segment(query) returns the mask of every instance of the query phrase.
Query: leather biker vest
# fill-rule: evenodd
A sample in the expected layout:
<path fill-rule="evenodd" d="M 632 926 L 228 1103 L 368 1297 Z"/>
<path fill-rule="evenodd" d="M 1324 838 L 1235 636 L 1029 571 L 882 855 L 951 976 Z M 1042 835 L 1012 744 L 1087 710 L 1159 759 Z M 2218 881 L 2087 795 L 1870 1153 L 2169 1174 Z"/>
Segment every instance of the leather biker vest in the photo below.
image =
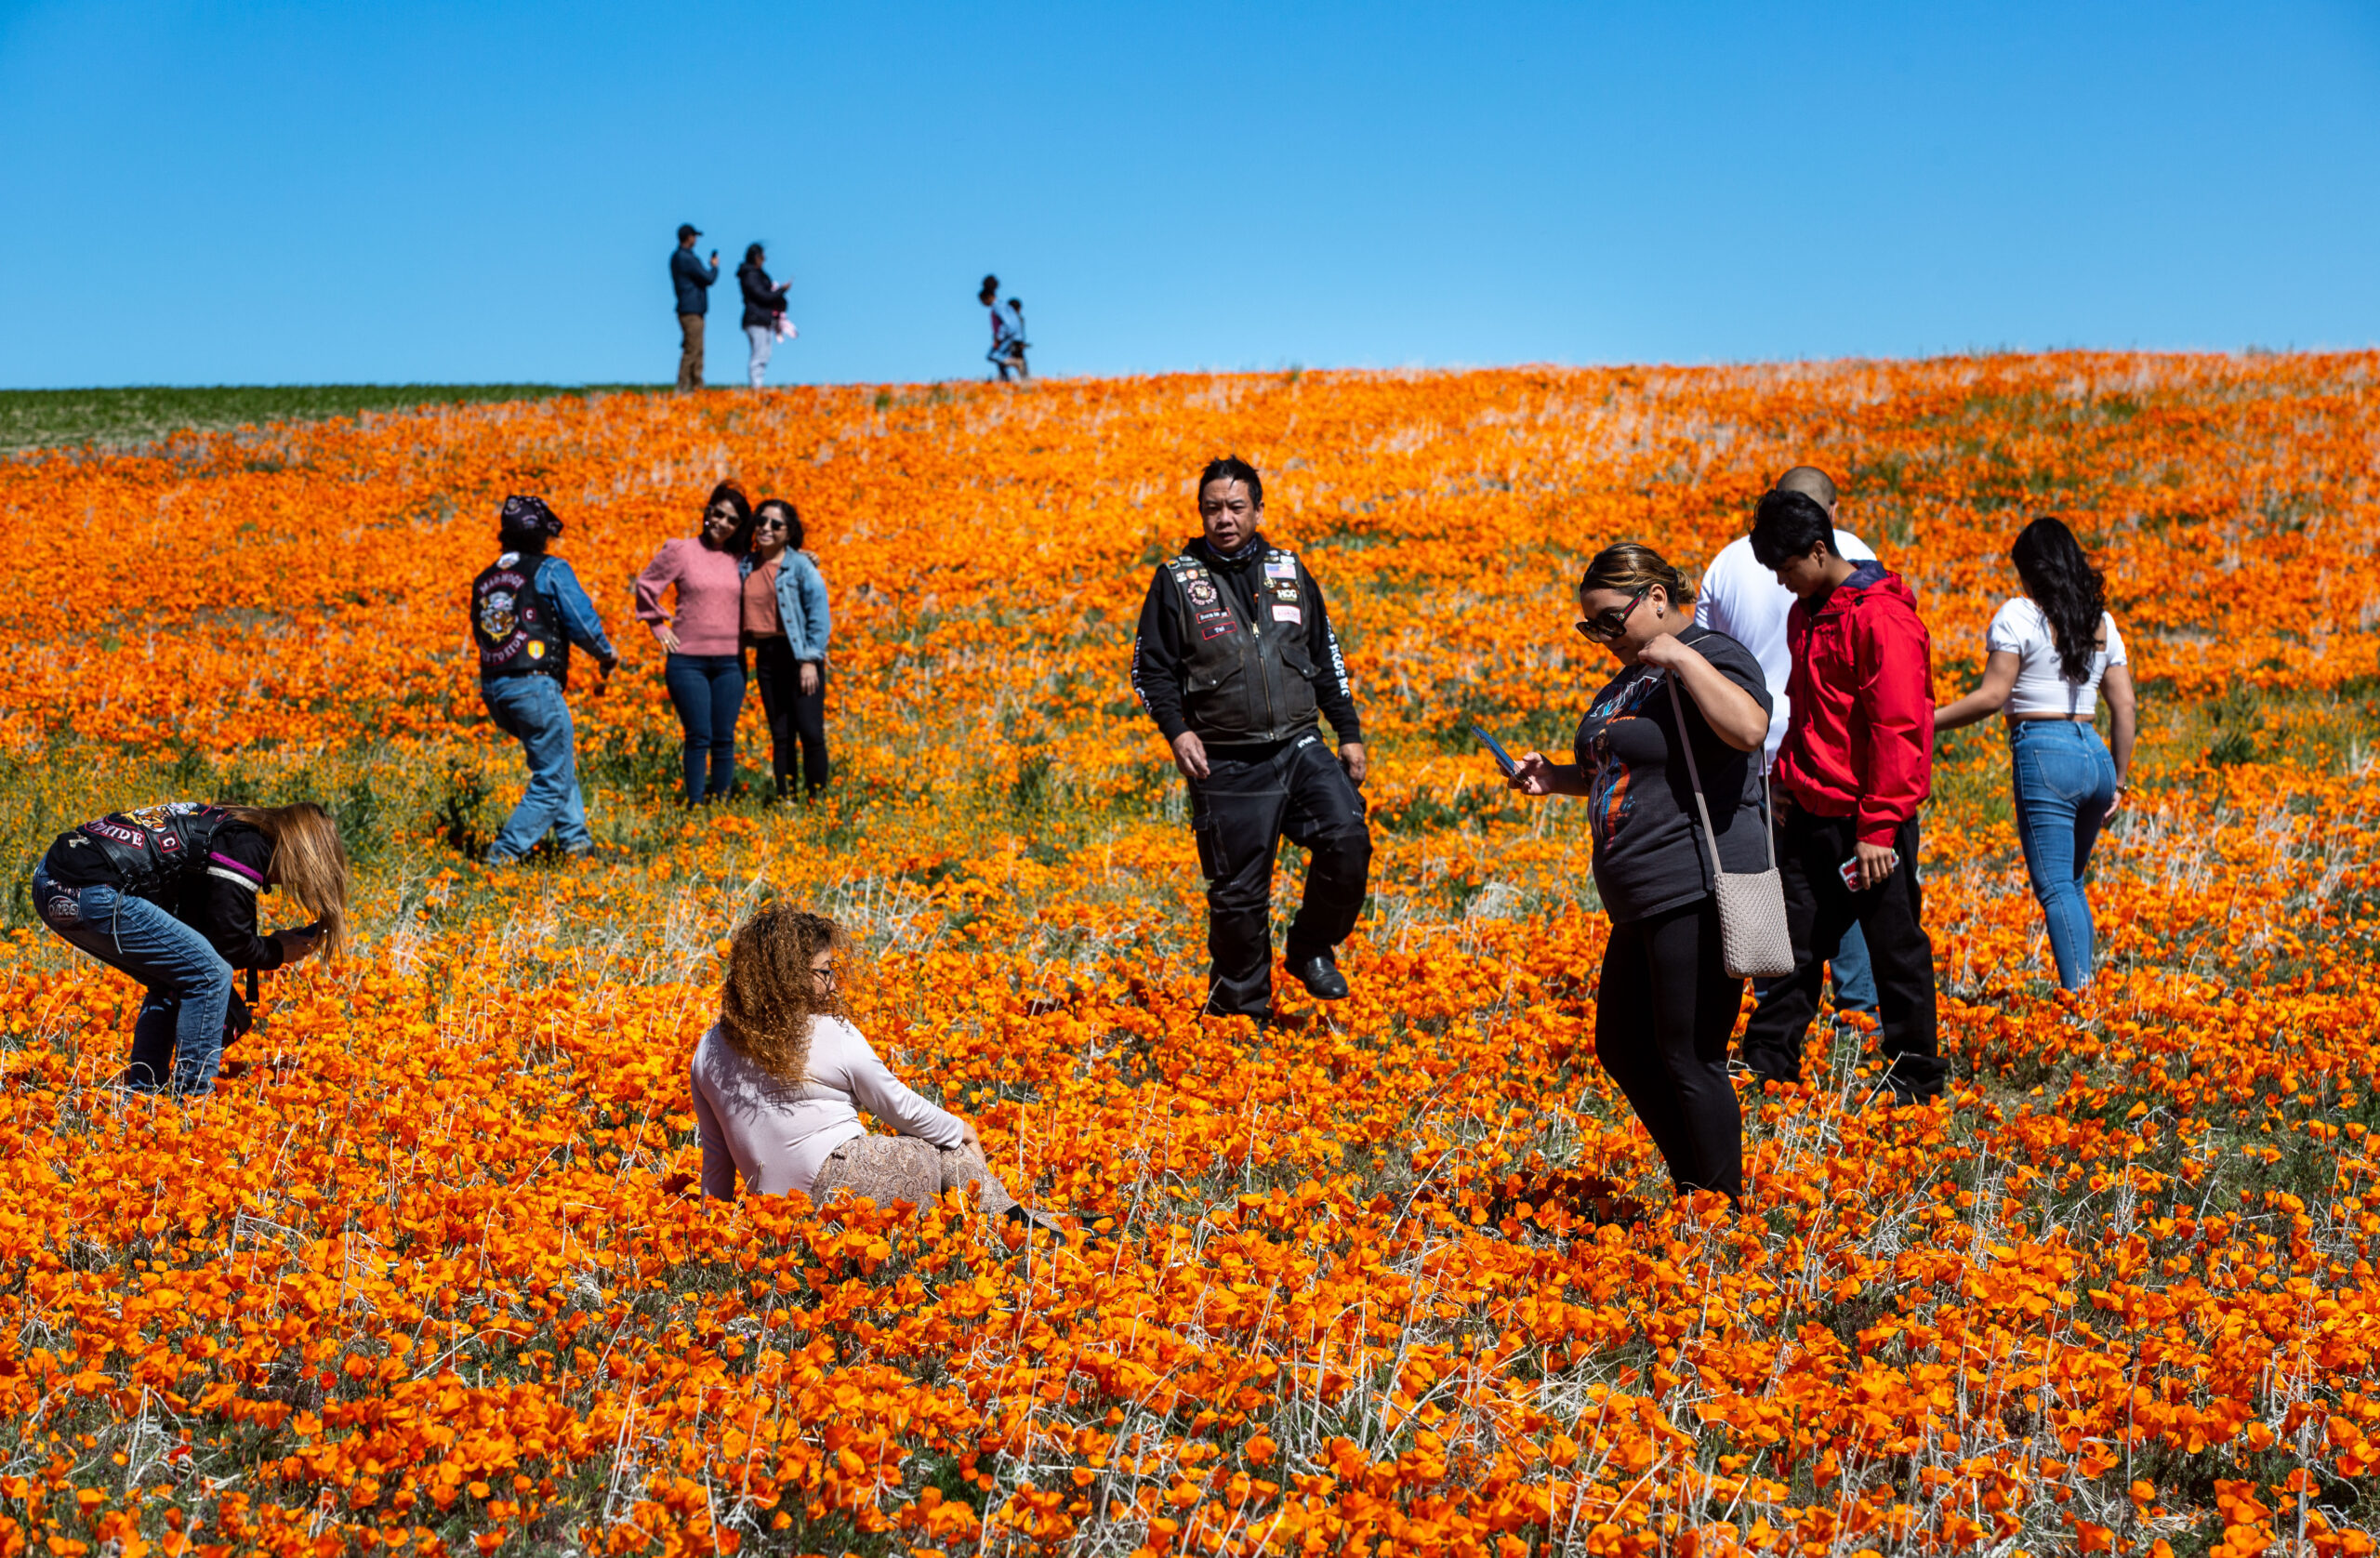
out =
<path fill-rule="evenodd" d="M 215 805 L 204 803 L 172 802 L 143 807 L 85 823 L 73 830 L 95 843 L 117 873 L 119 890 L 133 896 L 147 896 L 192 869 L 205 869 L 211 838 L 230 818 Z"/>
<path fill-rule="evenodd" d="M 471 623 L 483 680 L 534 673 L 549 675 L 567 686 L 570 644 L 553 606 L 536 587 L 548 559 L 541 554 L 527 557 L 508 551 L 477 576 L 472 586 Z"/>
<path fill-rule="evenodd" d="M 1203 741 L 1226 746 L 1281 741 L 1314 730 L 1319 707 L 1312 682 L 1317 670 L 1305 646 L 1310 608 L 1293 553 L 1268 546 L 1259 566 L 1253 620 L 1249 620 L 1202 561 L 1186 551 L 1164 565 L 1172 581 L 1184 640 L 1183 692 L 1185 718 Z"/>

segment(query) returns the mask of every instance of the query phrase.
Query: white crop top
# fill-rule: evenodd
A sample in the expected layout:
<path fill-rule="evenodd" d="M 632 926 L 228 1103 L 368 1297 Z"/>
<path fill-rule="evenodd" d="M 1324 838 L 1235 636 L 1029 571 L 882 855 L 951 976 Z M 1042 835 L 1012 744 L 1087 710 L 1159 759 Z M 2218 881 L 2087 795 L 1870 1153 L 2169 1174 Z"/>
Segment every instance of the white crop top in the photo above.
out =
<path fill-rule="evenodd" d="M 1987 650 L 1991 653 L 2013 653 L 2019 657 L 2018 674 L 2004 712 L 2011 717 L 2050 715 L 2070 718 L 2095 718 L 2099 686 L 2108 667 L 2128 665 L 2126 651 L 2111 614 L 2103 616 L 2107 643 L 2092 654 L 2086 679 L 2079 683 L 2065 680 L 2052 627 L 2041 609 L 2027 597 L 2010 599 L 1993 618 L 1987 634 Z"/>

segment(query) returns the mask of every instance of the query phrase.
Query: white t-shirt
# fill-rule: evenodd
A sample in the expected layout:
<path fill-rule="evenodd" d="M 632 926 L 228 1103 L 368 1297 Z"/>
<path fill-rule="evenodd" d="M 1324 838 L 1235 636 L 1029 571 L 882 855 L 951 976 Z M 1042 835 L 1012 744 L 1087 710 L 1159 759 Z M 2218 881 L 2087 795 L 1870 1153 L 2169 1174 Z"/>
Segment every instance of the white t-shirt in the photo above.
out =
<path fill-rule="evenodd" d="M 2106 645 L 2093 653 L 2085 680 L 2079 683 L 2065 680 L 2053 629 L 2039 606 L 2025 596 L 2010 599 L 1993 618 L 1987 634 L 1988 652 L 2014 654 L 2020 657 L 2017 678 L 2004 711 L 2009 716 L 2048 715 L 2068 718 L 2096 718 L 2097 690 L 2108 667 L 2128 665 L 2127 654 L 2111 614 L 2103 614 Z"/>
<path fill-rule="evenodd" d="M 900 1134 L 919 1137 L 941 1148 L 956 1148 L 965 1141 L 959 1120 L 914 1092 L 893 1076 L 854 1026 L 835 1017 L 818 1017 L 813 1022 L 805 1084 L 795 1086 L 767 1072 L 734 1047 L 715 1026 L 698 1042 L 690 1065 L 690 1081 L 703 1157 L 702 1184 L 707 1196 L 734 1198 L 739 1170 L 747 1191 L 758 1195 L 807 1194 L 826 1155 L 845 1142 L 866 1133 L 856 1112 L 861 1107 Z"/>
<path fill-rule="evenodd" d="M 1713 559 L 1702 578 L 1694 613 L 1698 625 L 1726 634 L 1750 649 L 1759 662 L 1774 705 L 1765 747 L 1765 759 L 1772 763 L 1790 725 L 1790 703 L 1785 690 L 1792 667 L 1786 636 L 1787 618 L 1796 598 L 1754 557 L 1748 535 L 1731 542 Z M 1860 539 L 1839 528 L 1832 533 L 1834 553 L 1855 562 L 1874 560 L 1875 555 Z"/>

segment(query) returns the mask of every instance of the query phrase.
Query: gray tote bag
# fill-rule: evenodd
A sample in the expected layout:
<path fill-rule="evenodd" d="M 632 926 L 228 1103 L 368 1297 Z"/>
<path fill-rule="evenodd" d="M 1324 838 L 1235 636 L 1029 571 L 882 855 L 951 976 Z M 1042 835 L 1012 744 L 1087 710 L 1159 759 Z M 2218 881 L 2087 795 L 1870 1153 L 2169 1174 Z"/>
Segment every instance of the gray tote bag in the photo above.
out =
<path fill-rule="evenodd" d="M 1725 970 L 1730 977 L 1762 979 L 1783 977 L 1794 971 L 1795 962 L 1776 852 L 1765 771 L 1763 775 L 1764 797 L 1763 824 L 1769 849 L 1769 868 L 1760 873 L 1726 873 L 1721 861 L 1673 672 L 1667 678 L 1677 726 L 1711 856 Z"/>

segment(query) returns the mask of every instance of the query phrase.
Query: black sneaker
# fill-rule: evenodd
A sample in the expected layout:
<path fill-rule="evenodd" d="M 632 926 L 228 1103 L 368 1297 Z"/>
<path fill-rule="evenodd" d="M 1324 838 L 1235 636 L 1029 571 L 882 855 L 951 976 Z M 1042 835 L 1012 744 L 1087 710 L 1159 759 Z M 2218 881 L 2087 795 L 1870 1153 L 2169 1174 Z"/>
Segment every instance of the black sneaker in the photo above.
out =
<path fill-rule="evenodd" d="M 1348 982 L 1337 968 L 1332 954 L 1326 953 L 1309 957 L 1290 961 L 1288 966 L 1289 973 L 1298 979 L 1315 998 L 1328 1001 L 1346 999 L 1350 993 Z"/>

